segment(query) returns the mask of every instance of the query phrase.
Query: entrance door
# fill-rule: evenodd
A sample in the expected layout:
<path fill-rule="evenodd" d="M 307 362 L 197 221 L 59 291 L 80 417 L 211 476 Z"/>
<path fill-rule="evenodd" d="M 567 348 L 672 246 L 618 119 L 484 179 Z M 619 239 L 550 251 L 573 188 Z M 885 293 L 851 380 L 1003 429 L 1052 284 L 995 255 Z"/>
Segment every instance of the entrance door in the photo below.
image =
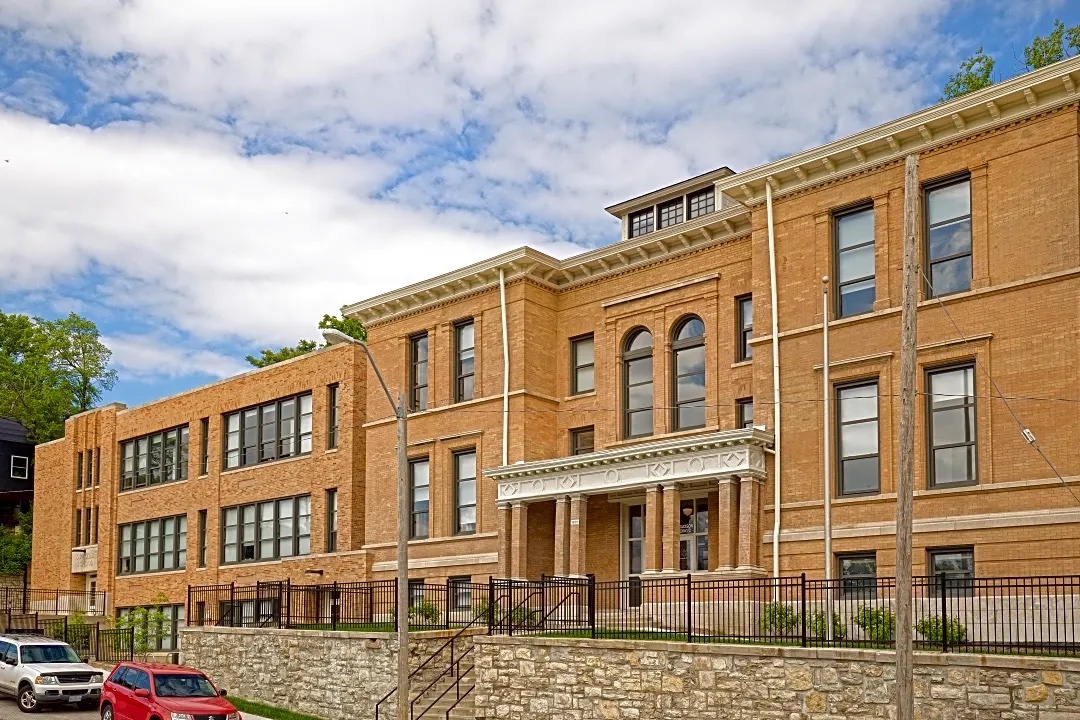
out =
<path fill-rule="evenodd" d="M 709 567 L 708 549 L 709 545 L 708 518 L 708 498 L 697 498 L 695 499 L 681 499 L 680 504 L 680 569 L 684 571 L 707 571 Z"/>
<path fill-rule="evenodd" d="M 644 547 L 646 506 L 641 504 L 627 506 L 627 542 L 628 601 L 629 607 L 636 607 L 642 605 L 642 594 L 640 574 L 644 571 Z"/>

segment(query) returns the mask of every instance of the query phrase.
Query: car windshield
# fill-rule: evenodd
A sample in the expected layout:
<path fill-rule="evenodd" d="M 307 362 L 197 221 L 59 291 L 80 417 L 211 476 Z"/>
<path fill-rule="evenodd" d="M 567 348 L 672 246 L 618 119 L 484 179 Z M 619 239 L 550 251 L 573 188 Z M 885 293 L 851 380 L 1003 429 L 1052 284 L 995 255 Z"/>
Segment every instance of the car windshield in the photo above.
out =
<path fill-rule="evenodd" d="M 25 645 L 20 648 L 23 664 L 38 663 L 80 663 L 81 659 L 70 646 L 62 645 Z"/>
<path fill-rule="evenodd" d="M 218 694 L 208 680 L 202 676 L 189 674 L 157 674 L 154 679 L 156 695 L 160 697 L 213 697 Z"/>

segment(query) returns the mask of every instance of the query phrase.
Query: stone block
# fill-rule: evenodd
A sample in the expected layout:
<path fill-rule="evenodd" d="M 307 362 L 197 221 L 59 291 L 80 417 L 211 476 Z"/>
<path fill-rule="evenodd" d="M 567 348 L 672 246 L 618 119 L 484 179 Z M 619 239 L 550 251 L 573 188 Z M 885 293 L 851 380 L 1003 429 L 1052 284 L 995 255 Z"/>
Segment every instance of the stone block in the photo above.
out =
<path fill-rule="evenodd" d="M 827 712 L 827 697 L 823 692 L 811 691 L 806 694 L 804 707 L 806 712 L 815 714 Z"/>
<path fill-rule="evenodd" d="M 795 666 L 786 669 L 786 685 L 788 689 L 796 691 L 805 691 L 813 688 L 813 674 L 811 668 L 804 666 Z"/>
<path fill-rule="evenodd" d="M 1058 671 L 1043 671 L 1041 674 L 1042 684 L 1060 686 L 1063 684 L 1062 672 Z"/>
<path fill-rule="evenodd" d="M 980 709 L 1008 709 L 1011 705 L 1010 697 L 1008 694 L 994 693 L 968 693 L 967 698 L 968 704 L 971 708 Z"/>
<path fill-rule="evenodd" d="M 1045 684 L 1038 684 L 1040 685 L 1029 686 L 1024 688 L 1023 695 L 1025 702 L 1040 702 L 1045 701 L 1048 697 L 1048 690 Z"/>

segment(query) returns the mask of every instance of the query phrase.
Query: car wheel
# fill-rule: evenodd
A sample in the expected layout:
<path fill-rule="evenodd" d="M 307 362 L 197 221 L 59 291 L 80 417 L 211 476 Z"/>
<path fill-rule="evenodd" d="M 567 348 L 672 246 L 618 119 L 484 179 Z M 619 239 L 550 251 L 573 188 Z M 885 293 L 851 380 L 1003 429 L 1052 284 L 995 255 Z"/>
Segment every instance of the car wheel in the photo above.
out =
<path fill-rule="evenodd" d="M 114 720 L 114 716 L 112 706 L 107 704 L 102 707 L 101 712 L 101 716 L 102 720 Z"/>
<path fill-rule="evenodd" d="M 28 684 L 24 684 L 19 687 L 17 698 L 17 703 L 20 711 L 27 713 L 35 713 L 39 711 L 40 707 L 32 686 Z"/>

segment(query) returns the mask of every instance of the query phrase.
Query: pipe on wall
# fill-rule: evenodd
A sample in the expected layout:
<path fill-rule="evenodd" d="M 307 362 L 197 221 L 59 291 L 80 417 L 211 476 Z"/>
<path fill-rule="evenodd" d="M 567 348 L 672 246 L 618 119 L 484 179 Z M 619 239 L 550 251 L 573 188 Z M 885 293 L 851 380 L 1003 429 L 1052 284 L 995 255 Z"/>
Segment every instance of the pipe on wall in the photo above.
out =
<path fill-rule="evenodd" d="M 774 436 L 774 492 L 773 503 L 774 511 L 772 541 L 772 573 L 774 578 L 779 578 L 779 539 L 781 524 L 781 420 L 780 367 L 778 337 L 778 298 L 772 187 L 767 181 L 765 185 L 770 278 L 771 338 L 772 352 L 773 406 Z"/>
<path fill-rule="evenodd" d="M 510 369 L 508 343 L 508 334 L 507 311 L 505 287 L 505 270 L 500 267 L 499 272 L 500 306 L 501 316 L 502 349 L 503 359 L 503 399 L 502 422 L 502 466 L 508 465 L 508 439 L 509 417 L 509 386 L 510 380 L 509 373 Z"/>

